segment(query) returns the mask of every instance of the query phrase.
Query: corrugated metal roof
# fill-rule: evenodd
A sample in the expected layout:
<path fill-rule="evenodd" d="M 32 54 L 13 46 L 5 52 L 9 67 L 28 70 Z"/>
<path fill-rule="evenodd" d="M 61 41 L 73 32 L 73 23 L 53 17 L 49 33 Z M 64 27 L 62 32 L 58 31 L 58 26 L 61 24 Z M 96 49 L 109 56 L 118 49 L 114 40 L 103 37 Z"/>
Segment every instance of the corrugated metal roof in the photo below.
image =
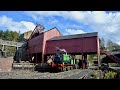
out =
<path fill-rule="evenodd" d="M 94 33 L 89 33 L 81 34 L 69 35 L 56 37 L 49 39 L 48 41 L 56 40 L 69 39 L 78 38 L 89 37 L 93 37 L 98 35 L 98 32 L 92 32 Z"/>

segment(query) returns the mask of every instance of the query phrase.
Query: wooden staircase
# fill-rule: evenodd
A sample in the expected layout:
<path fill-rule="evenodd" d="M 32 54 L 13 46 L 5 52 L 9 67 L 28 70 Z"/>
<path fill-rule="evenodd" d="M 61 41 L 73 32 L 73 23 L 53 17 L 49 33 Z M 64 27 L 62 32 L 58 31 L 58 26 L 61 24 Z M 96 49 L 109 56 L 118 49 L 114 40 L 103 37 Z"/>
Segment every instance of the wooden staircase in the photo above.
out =
<path fill-rule="evenodd" d="M 105 55 L 116 62 L 116 63 L 120 63 L 120 58 L 116 57 L 118 56 L 113 55 L 107 51 L 105 51 L 101 49 L 100 52 L 100 53 Z"/>

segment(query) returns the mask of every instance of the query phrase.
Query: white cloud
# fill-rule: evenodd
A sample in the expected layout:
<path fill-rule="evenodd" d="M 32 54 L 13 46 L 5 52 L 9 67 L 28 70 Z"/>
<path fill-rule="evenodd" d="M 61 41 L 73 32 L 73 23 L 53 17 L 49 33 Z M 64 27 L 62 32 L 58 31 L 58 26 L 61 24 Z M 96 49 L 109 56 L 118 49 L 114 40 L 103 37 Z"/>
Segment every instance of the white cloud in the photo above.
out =
<path fill-rule="evenodd" d="M 35 27 L 34 23 L 25 21 L 21 21 L 19 22 L 13 21 L 13 19 L 6 16 L 0 16 L 0 27 L 4 27 L 10 30 L 16 31 L 19 32 L 20 30 L 21 33 L 25 32 L 29 30 L 33 30 Z"/>
<path fill-rule="evenodd" d="M 106 40 L 109 39 L 115 42 L 120 44 L 120 37 L 119 33 L 120 29 L 120 12 L 116 12 L 114 13 L 110 12 L 108 13 L 104 11 L 71 11 L 25 11 L 25 14 L 31 17 L 35 20 L 38 21 L 45 21 L 45 24 L 46 23 L 54 24 L 54 26 L 64 27 L 66 35 L 67 34 L 73 34 L 86 33 L 84 32 L 90 29 L 94 32 L 98 32 L 99 36 L 105 38 Z M 18 22 L 14 21 L 13 19 L 6 16 L 0 16 L 0 27 L 4 27 L 11 30 L 15 31 L 19 31 L 22 33 L 29 30 L 33 30 L 35 28 L 35 24 L 31 22 L 27 21 L 23 21 L 25 20 Z M 65 20 L 64 24 L 62 20 L 61 21 L 53 16 L 58 16 L 63 18 L 61 19 L 65 19 L 64 22 Z M 77 24 L 73 24 L 75 23 L 69 25 L 69 21 L 73 21 L 78 23 Z M 87 25 L 84 27 L 80 25 L 82 25 Z M 115 15 L 117 16 L 112 20 Z M 106 27 L 109 23 L 109 25 L 106 29 Z M 48 21 L 46 21 L 46 17 Z"/>
<path fill-rule="evenodd" d="M 83 28 L 83 26 L 82 25 L 74 24 L 70 25 L 72 24 L 68 24 L 64 25 L 66 28 L 77 29 Z"/>
<path fill-rule="evenodd" d="M 61 16 L 61 13 L 64 13 L 64 10 L 63 12 L 61 11 L 28 11 L 24 12 L 28 14 L 27 15 L 34 17 L 32 16 L 46 16 L 44 17 L 49 16 L 54 16 L 52 15 L 57 16 Z"/>
<path fill-rule="evenodd" d="M 65 29 L 66 33 L 63 34 L 65 35 L 69 35 L 76 34 L 80 34 L 87 33 L 82 30 L 78 30 L 70 29 Z"/>
<path fill-rule="evenodd" d="M 50 24 L 55 24 L 59 22 L 57 19 L 53 19 L 52 22 L 50 19 L 49 23 L 50 21 Z"/>
<path fill-rule="evenodd" d="M 35 27 L 34 23 L 25 21 L 23 21 L 19 22 L 25 26 L 27 30 L 33 30 Z"/>
<path fill-rule="evenodd" d="M 1 17 L 0 18 L 0 24 L 1 22 L 0 26 L 7 24 L 9 24 L 10 21 L 11 23 L 12 19 L 10 18 L 5 17 L 7 16 L 3 16 Z M 9 22 L 8 23 L 8 21 L 9 21 Z"/>
<path fill-rule="evenodd" d="M 104 37 L 106 40 L 110 39 L 115 42 L 120 42 L 120 39 L 118 41 L 118 38 L 120 38 L 120 34 L 119 36 L 120 24 L 120 12 L 113 12 L 115 13 L 109 12 L 110 13 L 103 11 L 91 11 L 93 12 L 89 11 L 31 11 L 33 12 L 29 11 L 31 12 L 24 12 L 28 15 L 34 18 L 37 18 L 39 20 L 37 17 L 48 17 L 59 16 L 67 20 L 70 19 L 68 20 L 72 20 L 84 25 L 88 25 L 90 29 L 94 32 L 98 32 L 100 37 Z M 112 20 L 115 15 L 116 14 L 117 14 L 115 18 L 113 19 L 115 20 Z M 83 29 L 85 30 L 89 28 L 87 28 L 87 27 Z M 106 27 L 109 23 L 109 25 L 106 29 Z M 65 28 L 65 25 L 64 26 Z"/>
<path fill-rule="evenodd" d="M 120 41 L 119 42 L 115 42 L 120 45 Z"/>

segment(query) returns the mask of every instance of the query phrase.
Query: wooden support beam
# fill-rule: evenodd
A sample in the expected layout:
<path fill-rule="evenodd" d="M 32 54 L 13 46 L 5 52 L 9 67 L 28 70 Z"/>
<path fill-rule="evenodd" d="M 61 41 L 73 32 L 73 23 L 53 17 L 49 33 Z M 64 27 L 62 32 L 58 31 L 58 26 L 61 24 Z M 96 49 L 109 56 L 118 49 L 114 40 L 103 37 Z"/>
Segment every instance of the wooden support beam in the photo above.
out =
<path fill-rule="evenodd" d="M 37 52 L 36 55 L 36 65 L 38 63 L 37 56 Z"/>
<path fill-rule="evenodd" d="M 40 63 L 44 63 L 44 54 L 42 52 L 42 62 Z"/>
<path fill-rule="evenodd" d="M 88 63 L 87 58 L 87 54 L 84 54 L 84 61 L 85 67 L 87 70 L 87 65 L 88 67 L 87 63 L 88 65 L 87 61 Z"/>
<path fill-rule="evenodd" d="M 97 54 L 98 66 L 99 68 L 101 66 L 100 57 L 100 48 L 99 41 L 99 37 L 97 37 Z"/>
<path fill-rule="evenodd" d="M 84 64 L 83 66 L 84 62 L 83 64 L 84 56 L 82 52 L 82 69 L 84 69 Z"/>

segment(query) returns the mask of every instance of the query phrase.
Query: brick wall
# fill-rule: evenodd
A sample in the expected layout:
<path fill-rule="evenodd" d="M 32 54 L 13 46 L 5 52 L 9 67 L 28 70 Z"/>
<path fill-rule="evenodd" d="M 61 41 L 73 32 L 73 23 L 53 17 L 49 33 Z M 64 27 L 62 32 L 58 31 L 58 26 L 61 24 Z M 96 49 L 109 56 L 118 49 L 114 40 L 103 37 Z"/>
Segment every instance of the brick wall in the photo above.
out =
<path fill-rule="evenodd" d="M 12 69 L 13 58 L 0 58 L 0 72 L 10 72 Z"/>

